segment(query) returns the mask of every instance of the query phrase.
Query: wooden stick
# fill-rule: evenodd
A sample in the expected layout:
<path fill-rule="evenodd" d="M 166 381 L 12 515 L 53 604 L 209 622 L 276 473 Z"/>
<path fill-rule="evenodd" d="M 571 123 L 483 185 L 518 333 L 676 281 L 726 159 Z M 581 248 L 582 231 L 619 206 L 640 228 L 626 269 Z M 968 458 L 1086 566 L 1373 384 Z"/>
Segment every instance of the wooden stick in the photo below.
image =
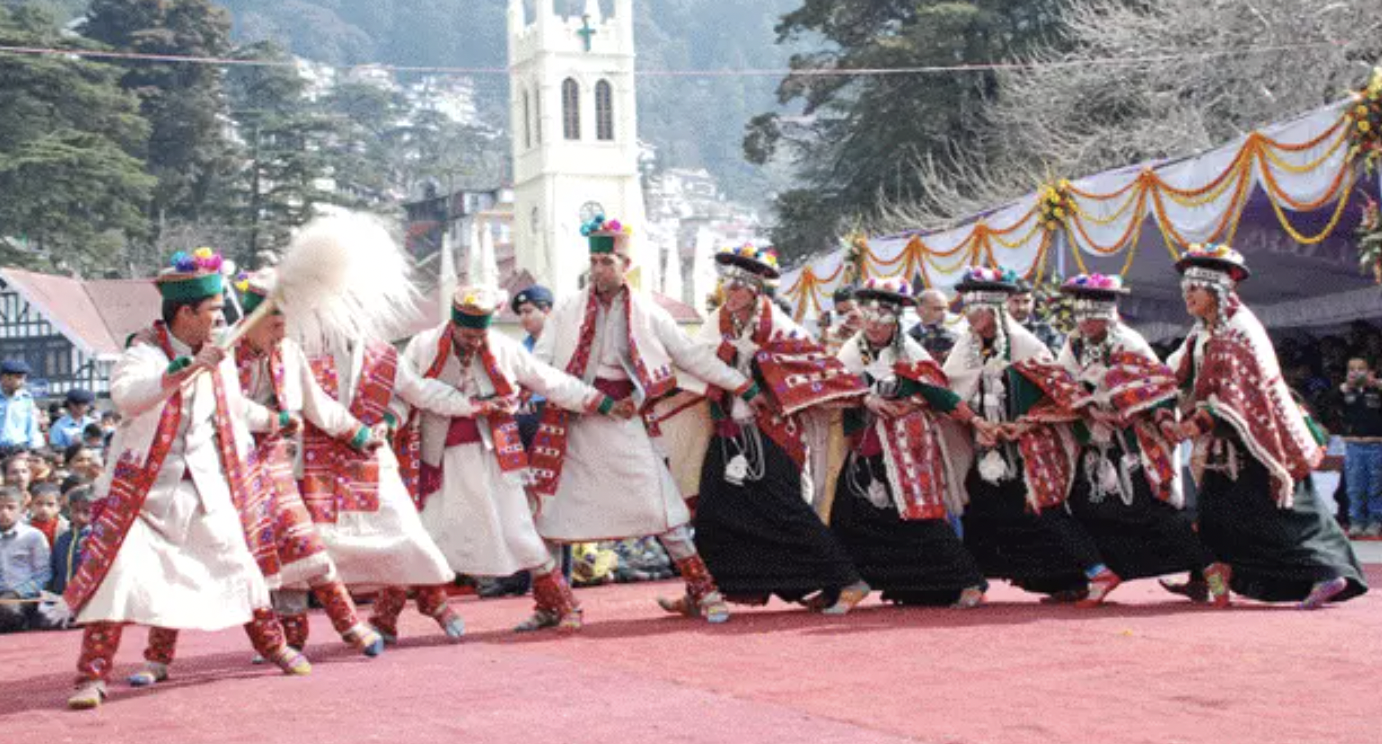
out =
<path fill-rule="evenodd" d="M 230 333 L 218 343 L 219 347 L 229 352 L 246 334 L 271 314 L 278 307 L 273 296 L 267 298 L 248 316 L 240 321 Z M 182 385 L 185 386 L 207 368 L 202 367 L 197 369 L 183 381 Z"/>

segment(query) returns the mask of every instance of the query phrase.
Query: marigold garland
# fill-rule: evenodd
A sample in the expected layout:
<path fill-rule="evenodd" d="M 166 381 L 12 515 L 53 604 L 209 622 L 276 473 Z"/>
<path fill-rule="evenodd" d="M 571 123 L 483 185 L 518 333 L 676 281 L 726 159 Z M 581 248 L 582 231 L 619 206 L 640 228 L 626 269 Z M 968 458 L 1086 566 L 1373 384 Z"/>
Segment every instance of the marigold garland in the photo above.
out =
<path fill-rule="evenodd" d="M 1382 285 L 1382 208 L 1376 200 L 1365 194 L 1366 201 L 1363 211 L 1363 218 L 1355 232 L 1358 237 L 1359 267 L 1363 273 L 1371 273 L 1376 284 Z"/>
<path fill-rule="evenodd" d="M 1371 79 L 1366 87 L 1352 94 L 1352 104 L 1345 115 L 1348 122 L 1348 131 L 1352 145 L 1349 152 L 1349 160 L 1361 159 L 1368 173 L 1372 173 L 1379 160 L 1382 160 L 1382 67 L 1376 67 L 1373 71 Z"/>
<path fill-rule="evenodd" d="M 1057 184 L 1049 184 L 1040 188 L 1038 201 L 1041 217 L 1041 222 L 1047 230 L 1053 232 L 1064 227 L 1068 219 L 1074 212 L 1075 208 L 1070 191 L 1070 182 L 1062 178 Z"/>

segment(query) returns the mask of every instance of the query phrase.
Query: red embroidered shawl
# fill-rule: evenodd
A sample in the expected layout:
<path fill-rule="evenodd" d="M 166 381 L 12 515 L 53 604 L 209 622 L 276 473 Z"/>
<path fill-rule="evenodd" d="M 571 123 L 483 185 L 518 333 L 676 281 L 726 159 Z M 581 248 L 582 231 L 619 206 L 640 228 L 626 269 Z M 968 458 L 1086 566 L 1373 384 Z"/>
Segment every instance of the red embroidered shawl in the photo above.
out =
<path fill-rule="evenodd" d="M 767 393 L 776 404 L 774 413 L 756 415 L 757 426 L 786 452 L 799 467 L 805 467 L 807 451 L 802 428 L 793 416 L 807 408 L 833 400 L 864 395 L 868 391 L 862 379 L 845 368 L 843 364 L 812 339 L 792 334 L 775 333 L 771 300 L 760 295 L 750 337 L 758 348 L 752 364 Z M 717 349 L 717 357 L 728 366 L 736 366 L 738 352 L 731 313 L 722 307 L 717 314 L 721 341 Z M 719 391 L 715 398 L 723 411 L 730 412 L 733 401 L 733 391 Z"/>
<path fill-rule="evenodd" d="M 99 503 L 93 515 L 90 535 L 84 543 L 82 564 L 64 592 L 64 599 L 75 615 L 85 606 L 107 575 L 130 529 L 137 518 L 178 433 L 181 418 L 182 392 L 180 388 L 163 404 L 151 449 L 142 461 L 136 454 L 127 452 L 115 464 L 109 491 Z M 235 450 L 235 435 L 221 374 L 219 369 L 210 372 L 217 403 L 214 419 L 218 449 L 234 505 L 239 513 L 248 547 L 267 579 L 272 579 L 279 574 L 279 558 L 273 542 L 270 490 L 254 453 L 243 464 Z M 156 321 L 151 334 L 170 361 L 174 356 L 166 325 Z"/>
<path fill-rule="evenodd" d="M 1156 360 L 1131 351 L 1119 350 L 1109 355 L 1103 386 L 1110 404 L 1124 421 L 1129 421 L 1138 443 L 1146 477 L 1154 495 L 1159 499 L 1174 504 L 1176 500 L 1172 486 L 1179 465 L 1175 455 L 1175 447 L 1164 438 L 1153 421 L 1142 414 L 1163 403 L 1174 400 L 1178 394 L 1176 377 L 1170 368 Z"/>
<path fill-rule="evenodd" d="M 1072 443 L 1065 441 L 1055 425 L 1072 423 L 1080 417 L 1071 409 L 1081 393 L 1078 383 L 1064 368 L 1050 360 L 1035 357 L 1012 363 L 1010 370 L 1040 390 L 1044 396 L 1019 419 L 1023 422 L 1040 424 L 1019 437 L 1018 446 L 1026 466 L 1024 475 L 1028 501 L 1035 511 L 1060 505 L 1066 500 L 1074 474 Z"/>
<path fill-rule="evenodd" d="M 554 496 L 559 485 L 569 433 L 570 413 L 557 406 L 549 405 L 544 410 L 530 453 L 530 466 L 535 482 L 534 491 L 541 496 Z M 626 333 L 631 365 L 644 394 L 644 407 L 675 390 L 677 378 L 667 370 L 650 370 L 639 350 L 634 330 L 632 312 L 633 298 L 628 289 L 624 287 L 624 309 Z M 593 285 L 586 299 L 584 314 L 575 351 L 564 372 L 583 381 L 594 347 L 600 300 Z"/>
<path fill-rule="evenodd" d="M 281 435 L 255 434 L 257 456 L 262 465 L 267 482 L 273 490 L 272 517 L 275 545 L 283 565 L 286 581 L 287 566 L 326 554 L 326 546 L 313 526 L 313 520 L 301 497 L 289 448 L 290 442 Z M 285 369 L 281 344 L 276 344 L 266 357 L 253 351 L 245 340 L 235 347 L 235 356 L 242 389 L 248 396 L 255 367 L 262 362 L 266 364 L 276 406 L 281 409 L 284 405 Z"/>
<path fill-rule="evenodd" d="M 928 520 L 945 518 L 947 514 L 945 499 L 946 488 L 945 457 L 941 443 L 934 410 L 924 407 L 904 417 L 886 420 L 881 418 L 875 420 L 875 429 L 883 448 L 891 492 L 902 520 Z M 894 362 L 893 371 L 897 377 L 933 387 L 948 389 L 950 383 L 937 363 L 928 361 Z"/>
<path fill-rule="evenodd" d="M 512 414 L 493 413 L 484 417 L 488 422 L 495 449 L 496 459 L 503 473 L 520 472 L 529 466 L 528 456 L 523 446 L 517 422 Z M 515 388 L 498 364 L 486 339 L 479 349 L 480 359 L 497 398 L 509 398 L 514 396 Z M 453 338 L 448 328 L 441 331 L 437 344 L 436 354 L 424 377 L 437 380 L 453 352 Z M 420 488 L 413 494 L 417 508 L 422 509 L 431 493 L 422 493 Z M 410 417 L 407 428 L 415 432 L 419 431 L 420 419 L 416 411 Z"/>
<path fill-rule="evenodd" d="M 303 436 L 303 478 L 300 489 L 304 501 L 315 522 L 335 523 L 339 511 L 376 512 L 379 508 L 379 466 L 377 454 L 360 452 L 310 424 L 305 424 Z M 349 405 L 349 412 L 364 425 L 372 427 L 384 421 L 393 392 L 398 360 L 396 350 L 388 344 L 371 342 L 365 346 L 359 382 Z M 326 394 L 339 400 L 340 386 L 333 355 L 325 354 L 309 360 L 314 377 Z M 417 446 L 415 441 L 408 441 L 401 430 L 394 444 L 403 481 L 416 483 Z"/>
<path fill-rule="evenodd" d="M 1203 347 L 1203 359 L 1197 372 L 1195 365 L 1198 333 L 1192 333 L 1185 343 L 1186 353 L 1182 354 L 1176 371 L 1178 382 L 1191 385 L 1192 402 L 1232 426 L 1250 452 L 1267 470 L 1271 479 L 1275 501 L 1282 509 L 1292 506 L 1295 481 L 1307 477 L 1324 457 L 1324 452 L 1311 436 L 1299 406 L 1294 402 L 1279 373 L 1274 350 L 1260 322 L 1248 309 L 1231 302 L 1228 323 L 1210 333 Z"/>

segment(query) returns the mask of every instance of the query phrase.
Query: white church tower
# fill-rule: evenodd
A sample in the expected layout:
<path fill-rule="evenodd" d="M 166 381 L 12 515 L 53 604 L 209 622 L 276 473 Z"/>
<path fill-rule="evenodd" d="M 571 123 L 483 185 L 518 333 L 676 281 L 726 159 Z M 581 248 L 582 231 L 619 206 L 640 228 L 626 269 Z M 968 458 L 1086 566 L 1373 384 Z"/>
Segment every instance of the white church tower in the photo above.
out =
<path fill-rule="evenodd" d="M 604 17 L 598 0 L 585 0 L 582 15 L 563 16 L 554 12 L 552 0 L 536 0 L 532 19 L 524 12 L 525 0 L 509 0 L 508 23 L 514 182 L 514 240 L 518 268 L 525 269 L 560 295 L 577 289 L 579 277 L 588 269 L 588 253 L 579 227 L 597 211 L 632 226 L 634 259 L 642 287 L 656 287 L 658 265 L 652 245 L 646 238 L 646 220 L 638 169 L 632 0 L 614 0 L 614 16 Z"/>

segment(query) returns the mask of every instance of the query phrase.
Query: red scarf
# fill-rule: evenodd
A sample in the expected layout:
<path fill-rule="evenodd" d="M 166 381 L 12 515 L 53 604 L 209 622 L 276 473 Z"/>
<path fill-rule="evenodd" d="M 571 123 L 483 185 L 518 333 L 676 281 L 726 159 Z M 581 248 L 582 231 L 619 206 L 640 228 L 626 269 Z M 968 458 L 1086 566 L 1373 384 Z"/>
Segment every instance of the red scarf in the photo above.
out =
<path fill-rule="evenodd" d="M 806 408 L 836 399 L 862 395 L 868 391 L 861 378 L 849 372 L 839 360 L 828 354 L 821 345 L 806 337 L 785 336 L 774 338 L 772 306 L 767 297 L 759 296 L 751 337 L 758 349 L 752 366 L 776 405 L 774 413 L 756 415 L 756 425 L 792 458 L 798 467 L 805 467 L 807 452 L 802 428 L 793 419 L 793 415 Z M 735 367 L 739 350 L 733 344 L 737 339 L 730 311 L 722 307 L 719 317 L 720 342 L 716 356 L 728 366 Z M 731 411 L 733 392 L 720 391 L 717 402 L 723 412 Z M 721 426 L 721 434 L 733 433 L 731 422 Z"/>
<path fill-rule="evenodd" d="M 150 451 L 142 462 L 133 453 L 127 453 L 116 463 L 109 491 L 94 510 L 90 534 L 83 547 L 83 562 L 63 595 L 74 615 L 79 613 L 104 580 L 153 486 L 177 435 L 181 419 L 182 391 L 179 387 L 164 404 Z M 279 558 L 275 549 L 271 515 L 272 498 L 254 453 L 243 464 L 235 450 L 234 428 L 229 413 L 224 383 L 219 369 L 211 370 L 216 400 L 215 424 L 218 450 L 234 504 L 240 516 L 247 545 L 266 578 L 279 574 Z M 175 357 L 166 326 L 156 321 L 151 333 L 170 361 Z"/>
<path fill-rule="evenodd" d="M 1175 401 L 1177 394 L 1177 382 L 1174 373 L 1164 364 L 1131 351 L 1118 351 L 1109 356 L 1103 383 L 1111 405 L 1125 421 L 1130 421 L 1140 449 L 1146 477 L 1154 495 L 1159 499 L 1169 503 L 1173 501 L 1172 485 L 1179 464 L 1175 456 L 1175 446 L 1165 439 L 1149 416 L 1143 415 L 1157 405 L 1166 401 Z"/>
<path fill-rule="evenodd" d="M 944 497 L 946 492 L 945 459 L 933 410 L 924 407 L 906 416 L 894 419 L 877 418 L 874 429 L 881 445 L 888 470 L 890 489 L 902 520 L 928 520 L 945 518 L 947 513 Z M 895 376 L 929 386 L 948 389 L 949 383 L 941 369 L 934 361 L 894 363 Z"/>
<path fill-rule="evenodd" d="M 569 434 L 569 413 L 557 406 L 548 405 L 545 409 L 531 449 L 531 471 L 535 480 L 534 491 L 543 496 L 555 496 L 560 480 Z M 626 295 L 624 299 L 624 315 L 631 365 L 644 393 L 646 406 L 674 390 L 676 386 L 675 375 L 652 376 L 636 344 L 631 312 L 633 298 Z M 586 301 L 584 317 L 579 333 L 579 341 L 565 371 L 570 376 L 584 380 L 594 346 L 600 299 L 592 284 Z M 628 293 L 627 286 L 619 291 Z"/>
<path fill-rule="evenodd" d="M 279 557 L 285 567 L 323 554 L 327 548 L 313 527 L 313 520 L 301 497 L 289 448 L 289 441 L 277 433 L 271 434 L 255 434 L 257 455 L 273 494 L 272 508 L 275 542 Z M 266 363 L 272 388 L 273 408 L 283 408 L 286 399 L 284 391 L 286 375 L 281 344 L 275 344 L 268 354 L 262 354 L 250 348 L 248 342 L 242 340 L 235 348 L 235 356 L 242 389 L 248 397 L 256 368 L 261 362 Z"/>
<path fill-rule="evenodd" d="M 375 512 L 379 509 L 379 467 L 377 455 L 357 451 L 314 426 L 305 423 L 303 438 L 303 480 L 300 486 L 302 498 L 315 522 L 334 523 L 340 511 Z M 363 424 L 371 427 L 383 422 L 392 393 L 397 369 L 397 351 L 387 344 L 371 343 L 365 347 L 359 381 L 349 406 L 350 413 Z M 339 400 L 340 391 L 339 378 L 333 356 L 327 354 L 310 359 L 311 370 L 318 384 L 329 397 Z M 405 484 L 416 481 L 416 444 L 401 436 L 395 440 L 395 449 L 399 454 L 399 470 Z"/>
<path fill-rule="evenodd" d="M 512 414 L 495 412 L 485 416 L 489 426 L 495 450 L 496 459 L 502 472 L 507 473 L 522 471 L 528 467 L 528 456 L 523 446 L 517 422 Z M 515 393 L 515 388 L 499 366 L 486 339 L 479 347 L 479 356 L 496 397 L 511 398 Z M 442 329 L 438 340 L 436 354 L 424 377 L 428 379 L 438 379 L 453 351 L 453 340 L 450 328 Z M 423 508 L 427 499 L 440 485 L 440 477 L 422 479 L 429 484 L 415 492 L 414 499 L 419 509 Z M 410 418 L 407 428 L 415 431 L 420 426 L 418 414 L 414 413 Z M 462 380 L 469 370 L 462 367 Z"/>

